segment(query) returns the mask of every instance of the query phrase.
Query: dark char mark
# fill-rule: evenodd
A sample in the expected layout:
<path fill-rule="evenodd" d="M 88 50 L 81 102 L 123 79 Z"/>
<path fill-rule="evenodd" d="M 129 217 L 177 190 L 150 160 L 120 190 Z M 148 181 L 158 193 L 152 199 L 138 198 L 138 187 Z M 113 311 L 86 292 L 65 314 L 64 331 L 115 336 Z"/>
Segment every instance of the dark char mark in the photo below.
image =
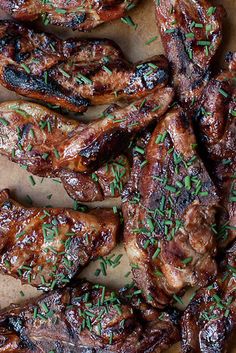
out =
<path fill-rule="evenodd" d="M 143 87 L 144 87 L 150 90 L 153 89 L 159 84 L 167 82 L 169 77 L 168 72 L 168 70 L 158 68 L 157 71 L 153 72 L 154 73 L 149 74 L 152 69 L 148 64 L 149 63 L 145 63 L 138 66 L 137 67 L 134 74 L 131 79 L 129 85 L 125 91 L 127 94 L 131 94 L 136 92 L 136 88 L 133 88 L 133 84 L 141 79 Z"/>
<path fill-rule="evenodd" d="M 97 168 L 105 162 L 118 155 L 123 150 L 128 147 L 130 138 L 130 134 L 127 130 L 123 130 L 119 128 L 114 128 L 109 132 L 103 135 L 99 138 L 94 141 L 86 148 L 85 148 L 79 152 L 79 156 L 84 157 L 84 165 L 88 166 L 91 171 Z"/>
<path fill-rule="evenodd" d="M 76 14 L 71 21 L 66 24 L 66 27 L 72 28 L 76 28 L 79 25 L 85 22 L 86 18 L 87 17 L 85 12 L 83 13 L 79 14 L 81 15 Z"/>
<path fill-rule="evenodd" d="M 61 86 L 52 79 L 47 83 L 45 83 L 44 78 L 38 77 L 34 75 L 30 74 L 30 75 L 25 72 L 19 70 L 13 65 L 7 65 L 3 71 L 3 77 L 5 81 L 10 87 L 18 89 L 21 94 L 21 91 L 24 95 L 24 91 L 33 92 L 37 92 L 41 94 L 43 99 L 43 95 L 53 96 L 61 98 L 78 107 L 82 106 L 87 107 L 89 106 L 89 101 L 81 97 L 77 97 L 73 96 L 65 91 Z"/>

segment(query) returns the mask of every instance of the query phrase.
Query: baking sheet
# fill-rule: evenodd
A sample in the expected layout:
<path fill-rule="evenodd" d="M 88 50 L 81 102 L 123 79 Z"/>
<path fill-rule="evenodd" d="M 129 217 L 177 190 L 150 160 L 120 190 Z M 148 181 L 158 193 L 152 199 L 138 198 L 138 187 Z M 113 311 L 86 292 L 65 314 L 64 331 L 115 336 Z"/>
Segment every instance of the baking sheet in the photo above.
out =
<path fill-rule="evenodd" d="M 102 26 L 88 34 L 83 34 L 55 27 L 47 26 L 46 30 L 56 33 L 61 37 L 65 38 L 72 37 L 106 37 L 115 40 L 120 46 L 128 59 L 132 61 L 136 61 L 143 60 L 157 54 L 163 53 L 160 37 L 155 22 L 155 15 L 152 0 L 143 0 L 137 8 L 130 12 L 130 15 L 137 26 L 136 30 L 118 20 Z M 0 189 L 9 188 L 16 199 L 26 204 L 27 194 L 31 197 L 34 206 L 42 206 L 51 205 L 57 207 L 73 207 L 73 202 L 67 195 L 60 183 L 55 182 L 50 179 L 45 179 L 34 177 L 36 185 L 32 186 L 29 179 L 29 173 L 22 169 L 17 165 L 9 161 L 4 157 L 0 156 Z M 99 261 L 92 262 L 80 275 L 92 281 L 108 285 L 113 288 L 119 288 L 125 284 L 131 282 L 131 276 L 125 277 L 129 270 L 129 264 L 122 245 L 120 243 L 114 251 L 115 255 L 122 254 L 121 265 L 114 269 L 108 269 L 107 276 L 101 276 L 97 277 L 93 274 L 99 266 Z M 7 276 L 0 275 L 0 309 L 12 303 L 17 303 L 23 301 L 27 298 L 39 295 L 37 290 L 28 285 L 21 286 L 20 281 Z M 224 41 L 223 50 L 221 50 L 222 57 L 219 56 L 219 63 L 223 63 L 223 54 L 230 50 L 236 50 L 235 33 L 236 35 L 236 0 L 222 0 L 215 3 L 222 3 L 226 9 L 228 14 L 225 25 Z M 21 97 L 1 87 L 0 88 L 0 101 L 12 100 Z M 100 205 L 104 207 L 108 206 L 119 205 L 119 200 L 107 200 L 106 202 L 90 204 L 94 207 Z M 92 118 L 98 114 L 98 108 L 90 108 L 88 112 L 84 116 Z M 175 345 L 167 352 L 172 353 L 180 353 L 179 345 Z M 150 39 L 157 36 L 157 39 L 149 45 L 146 44 Z M 7 17 L 4 13 L 0 11 L 0 18 L 2 19 Z M 232 348 L 228 353 L 236 353 L 236 348 Z M 232 339 L 232 346 L 236 347 L 236 340 Z M 44 29 L 39 23 L 37 27 Z M 52 194 L 50 201 L 47 196 Z"/>

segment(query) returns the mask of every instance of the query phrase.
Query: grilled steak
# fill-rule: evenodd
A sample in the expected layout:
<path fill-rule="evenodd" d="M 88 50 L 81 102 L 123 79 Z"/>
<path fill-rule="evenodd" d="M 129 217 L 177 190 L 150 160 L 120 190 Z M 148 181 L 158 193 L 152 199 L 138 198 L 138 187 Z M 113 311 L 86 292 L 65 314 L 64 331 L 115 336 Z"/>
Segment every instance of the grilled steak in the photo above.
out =
<path fill-rule="evenodd" d="M 227 258 L 221 271 L 221 273 L 213 284 L 206 288 L 199 290 L 188 306 L 182 318 L 182 347 L 184 353 L 223 353 L 228 351 L 227 348 L 228 340 L 236 326 L 236 242 L 233 247 L 227 252 Z"/>
<path fill-rule="evenodd" d="M 83 129 L 88 128 L 88 125 L 82 123 L 77 120 L 68 119 L 57 113 L 42 106 L 33 103 L 22 101 L 12 101 L 0 104 L 0 153 L 6 156 L 11 160 L 24 166 L 32 174 L 44 177 L 61 178 L 63 185 L 70 196 L 74 199 L 81 202 L 100 201 L 107 197 L 115 197 L 119 196 L 129 176 L 129 164 L 128 159 L 124 156 L 118 156 L 113 160 L 106 160 L 107 163 L 99 168 L 91 174 L 83 174 L 77 173 L 72 170 L 56 169 L 52 163 L 53 158 L 59 158 L 58 146 L 63 144 L 69 136 L 81 134 Z"/>
<path fill-rule="evenodd" d="M 164 56 L 157 56 L 146 62 L 134 65 L 127 62 L 120 50 L 113 42 L 106 40 L 81 40 L 71 39 L 63 41 L 49 34 L 40 33 L 16 23 L 8 21 L 0 21 L 0 83 L 8 89 L 28 97 L 42 100 L 46 102 L 59 105 L 64 108 L 76 112 L 84 112 L 89 105 L 95 105 L 111 103 L 120 100 L 134 100 L 144 96 L 166 85 L 168 80 L 168 63 Z"/>
<path fill-rule="evenodd" d="M 120 18 L 125 15 L 127 11 L 134 7 L 139 0 L 70 0 L 65 2 L 64 0 L 52 0 L 48 1 L 34 0 L 1 0 L 0 7 L 1 8 L 18 20 L 25 21 L 32 21 L 41 17 L 45 25 L 52 24 L 72 28 L 73 30 L 88 31 L 105 22 Z"/>
<path fill-rule="evenodd" d="M 164 48 L 172 69 L 173 77 L 173 82 L 181 102 L 187 109 L 201 94 L 203 89 L 208 82 L 210 77 L 210 65 L 222 40 L 222 19 L 225 13 L 224 9 L 220 6 L 212 6 L 211 1 L 203 0 L 162 0 L 158 2 L 155 0 L 157 22 L 161 35 Z"/>
<path fill-rule="evenodd" d="M 187 118 L 181 109 L 177 107 L 170 111 L 166 116 L 157 126 L 148 143 L 146 149 L 139 145 L 134 148 L 135 154 L 131 177 L 123 194 L 123 209 L 125 225 L 125 244 L 127 253 L 131 263 L 134 280 L 149 303 L 157 307 L 162 307 L 173 300 L 180 301 L 179 296 L 183 293 L 185 288 L 191 286 L 204 286 L 215 277 L 216 273 L 214 233 L 211 228 L 215 221 L 215 214 L 218 201 L 215 188 L 205 168 L 196 151 L 196 141 L 190 125 Z"/>
<path fill-rule="evenodd" d="M 197 103 L 196 114 L 195 112 L 194 121 L 199 143 L 202 149 L 202 154 L 204 157 L 210 174 L 217 186 L 221 197 L 221 206 L 218 230 L 219 244 L 224 247 L 234 239 L 236 238 L 236 146 L 236 90 L 233 82 L 235 72 L 222 72 L 211 80 L 203 92 L 201 99 Z"/>
<path fill-rule="evenodd" d="M 69 209 L 49 208 L 40 209 L 36 208 L 26 208 L 10 198 L 9 194 L 7 190 L 3 190 L 0 194 L 0 272 L 20 279 L 24 283 L 28 283 L 40 289 L 47 290 L 65 286 L 73 276 L 93 259 L 108 254 L 115 246 L 119 228 L 119 217 L 113 214 L 113 211 L 104 209 L 94 210 L 87 213 L 83 213 Z"/>
<path fill-rule="evenodd" d="M 15 305 L 0 312 L 1 338 L 0 352 L 9 352 L 6 347 L 13 346 L 11 353 L 46 353 L 50 352 L 79 353 L 86 353 L 90 352 L 99 353 L 117 352 L 122 353 L 147 353 L 154 350 L 158 353 L 167 348 L 178 340 L 179 335 L 174 314 L 164 313 L 159 320 L 160 313 L 156 313 L 154 320 L 140 317 L 139 310 L 134 310 L 131 305 L 121 300 L 117 293 L 109 291 L 102 285 L 93 285 L 87 282 L 81 282 L 74 288 L 68 287 L 43 296 L 20 307 Z"/>

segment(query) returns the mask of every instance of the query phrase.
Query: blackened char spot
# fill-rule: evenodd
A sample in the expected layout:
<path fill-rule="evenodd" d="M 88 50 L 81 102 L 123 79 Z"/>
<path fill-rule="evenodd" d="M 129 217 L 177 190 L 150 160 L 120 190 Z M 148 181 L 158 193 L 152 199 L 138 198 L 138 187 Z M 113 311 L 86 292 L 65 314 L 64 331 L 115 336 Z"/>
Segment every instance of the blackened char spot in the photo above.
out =
<path fill-rule="evenodd" d="M 186 43 L 185 36 L 185 35 L 179 28 L 172 33 L 172 35 L 174 38 L 174 42 L 176 46 L 176 48 L 175 48 L 178 60 L 179 73 L 189 77 L 189 76 L 191 72 L 191 88 L 194 89 L 201 86 L 203 81 L 209 80 L 210 74 L 209 70 L 208 69 L 204 70 L 190 59 L 188 53 L 189 50 L 193 50 L 191 44 Z M 190 69 L 191 66 L 193 66 L 193 69 Z"/>
<path fill-rule="evenodd" d="M 26 347 L 33 351 L 36 347 L 35 346 L 32 342 L 27 336 L 24 331 L 24 324 L 23 320 L 19 317 L 18 316 L 8 317 L 7 324 L 8 328 L 18 333 L 20 336 L 22 342 L 21 342 L 23 347 Z"/>
<path fill-rule="evenodd" d="M 179 325 L 181 317 L 181 312 L 176 309 L 171 307 L 167 307 L 166 310 L 166 311 L 169 315 L 171 322 L 176 325 Z"/>
<path fill-rule="evenodd" d="M 136 69 L 135 72 L 130 81 L 128 88 L 124 91 L 129 94 L 135 93 L 137 88 L 135 84 L 136 81 L 140 81 L 140 79 L 141 79 L 143 87 L 149 89 L 149 90 L 153 89 L 158 85 L 164 83 L 168 81 L 168 71 L 165 69 L 158 69 L 150 74 L 151 69 L 152 70 L 148 64 L 149 63 L 147 63 L 139 65 Z"/>
<path fill-rule="evenodd" d="M 79 25 L 85 22 L 86 18 L 86 14 L 85 12 L 80 14 L 75 14 L 75 15 L 72 20 L 67 23 L 66 24 L 67 27 L 71 28 L 75 28 Z"/>
<path fill-rule="evenodd" d="M 22 127 L 20 137 L 20 141 L 19 141 L 22 145 L 24 141 L 27 137 L 31 129 L 32 125 L 33 124 L 27 123 L 29 124 L 24 124 Z"/>
<path fill-rule="evenodd" d="M 3 205 L 1 206 L 4 208 L 10 210 L 12 207 L 12 202 L 10 201 L 5 201 Z"/>
<path fill-rule="evenodd" d="M 194 195 L 189 191 L 188 191 L 185 189 L 178 198 L 175 202 L 176 210 L 179 215 L 182 215 L 186 210 L 188 206 L 192 204 L 195 199 L 195 195 Z"/>
<path fill-rule="evenodd" d="M 84 163 L 91 171 L 94 170 L 108 160 L 115 157 L 129 145 L 130 133 L 126 130 L 118 129 L 116 128 L 103 135 L 98 138 L 94 141 L 86 148 L 80 151 L 79 155 L 84 158 Z"/>
<path fill-rule="evenodd" d="M 30 75 L 23 71 L 18 70 L 14 65 L 9 65 L 4 68 L 3 73 L 3 77 L 6 82 L 10 87 L 18 89 L 20 93 L 26 91 L 31 92 L 29 91 L 41 93 L 42 97 L 47 95 L 63 99 L 76 106 L 79 107 L 83 106 L 86 107 L 89 105 L 89 101 L 81 97 L 76 96 L 72 96 L 70 92 L 68 92 L 61 87 L 58 83 L 51 79 L 46 84 L 44 78 L 38 77 L 34 75 L 30 74 Z"/>

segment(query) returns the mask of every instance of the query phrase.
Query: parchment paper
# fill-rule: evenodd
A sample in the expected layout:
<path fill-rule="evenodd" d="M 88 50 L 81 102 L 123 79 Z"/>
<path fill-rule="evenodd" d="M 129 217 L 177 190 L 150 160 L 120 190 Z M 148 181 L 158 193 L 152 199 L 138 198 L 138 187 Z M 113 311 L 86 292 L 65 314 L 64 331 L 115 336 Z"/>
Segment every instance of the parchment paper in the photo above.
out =
<path fill-rule="evenodd" d="M 136 62 L 163 52 L 160 37 L 155 22 L 154 6 L 151 0 L 143 0 L 138 7 L 129 13 L 135 23 L 138 25 L 136 30 L 123 23 L 119 20 L 104 25 L 88 34 L 82 34 L 78 32 L 73 32 L 62 28 L 47 26 L 46 30 L 56 33 L 61 37 L 65 38 L 72 37 L 106 37 L 115 40 L 120 46 L 129 60 Z M 69 198 L 61 185 L 49 179 L 44 179 L 35 177 L 36 185 L 32 186 L 29 180 L 29 173 L 22 169 L 17 165 L 9 161 L 4 157 L 0 156 L 0 189 L 9 188 L 16 199 L 26 204 L 26 198 L 28 194 L 32 198 L 34 206 L 42 206 L 51 205 L 57 207 L 72 207 L 73 201 Z M 125 277 L 130 268 L 121 242 L 114 251 L 115 255 L 123 254 L 120 265 L 114 269 L 108 270 L 107 276 L 94 277 L 94 272 L 100 266 L 98 261 L 92 263 L 82 272 L 81 276 L 98 283 L 106 284 L 113 288 L 119 288 L 132 280 L 131 276 Z M 29 285 L 22 286 L 19 281 L 7 276 L 0 275 L 0 309 L 12 303 L 17 303 L 23 301 L 27 298 L 41 294 Z M 223 63 L 223 55 L 229 50 L 236 50 L 235 34 L 236 32 L 236 0 L 223 0 L 217 2 L 223 4 L 227 11 L 228 15 L 225 21 L 224 44 L 218 60 L 220 65 Z M 0 101 L 12 100 L 21 97 L 5 89 L 0 86 Z M 120 205 L 120 200 L 109 200 L 102 203 L 94 203 L 90 205 L 93 207 L 100 205 L 103 207 L 107 206 Z M 95 118 L 97 113 L 102 109 L 90 108 L 88 112 L 84 116 Z M 167 352 L 172 353 L 180 353 L 180 345 L 175 345 Z M 149 45 L 144 44 L 155 36 L 159 37 Z M 8 17 L 0 11 L 0 19 Z M 236 340 L 232 339 L 232 346 L 236 347 Z M 229 353 L 236 353 L 236 348 L 232 348 Z M 39 22 L 36 27 L 44 29 Z M 50 201 L 46 196 L 52 194 Z"/>

